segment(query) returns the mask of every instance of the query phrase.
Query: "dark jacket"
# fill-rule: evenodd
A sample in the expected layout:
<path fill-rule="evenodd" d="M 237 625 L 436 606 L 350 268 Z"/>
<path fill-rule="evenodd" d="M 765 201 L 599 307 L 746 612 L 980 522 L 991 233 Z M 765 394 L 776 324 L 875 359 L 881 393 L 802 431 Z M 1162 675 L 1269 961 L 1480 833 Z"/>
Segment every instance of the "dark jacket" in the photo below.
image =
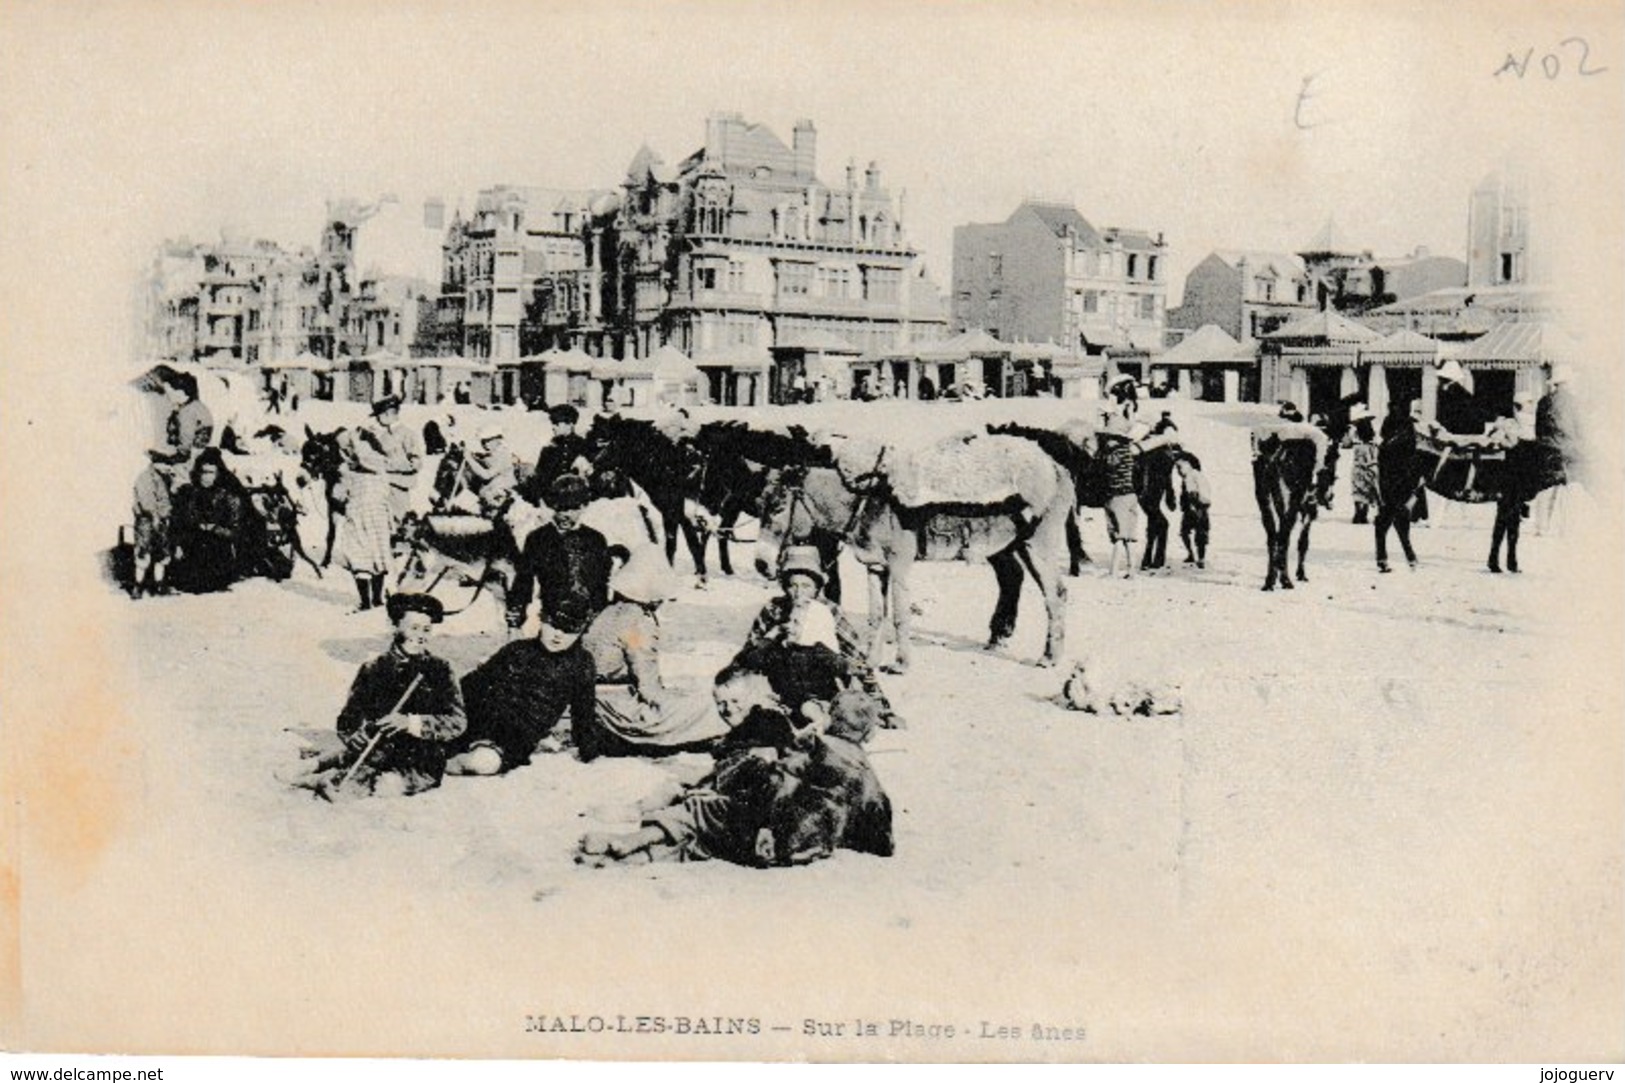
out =
<path fill-rule="evenodd" d="M 467 726 L 462 691 L 448 662 L 429 653 L 410 656 L 393 649 L 361 665 L 337 721 L 337 730 L 352 752 L 360 752 L 377 732 L 368 725 L 393 711 L 416 676 L 421 679 L 398 713 L 425 716 L 421 738 L 402 733 L 380 739 L 364 766 L 380 771 L 394 771 L 418 775 L 433 785 L 444 776 L 447 743 L 461 735 Z"/>
<path fill-rule="evenodd" d="M 1378 490 L 1383 504 L 1391 506 L 1407 500 L 1420 487 L 1421 469 L 1417 451 L 1417 435 L 1414 423 L 1408 415 L 1390 415 L 1383 422 L 1377 457 Z"/>
<path fill-rule="evenodd" d="M 1107 498 L 1136 494 L 1135 471 L 1137 451 L 1131 440 L 1125 436 L 1103 433 L 1100 437 Z"/>
<path fill-rule="evenodd" d="M 535 592 L 539 597 L 544 616 L 555 610 L 562 599 L 568 597 L 586 602 L 590 615 L 594 616 L 607 606 L 611 568 L 609 548 L 603 536 L 591 527 L 579 526 L 569 531 L 560 531 L 555 524 L 549 523 L 531 532 L 515 565 L 515 580 L 507 599 L 509 624 L 517 624 Z"/>
<path fill-rule="evenodd" d="M 520 496 L 534 504 L 545 503 L 553 483 L 560 477 L 571 472 L 575 461 L 587 453 L 587 444 L 585 438 L 573 433 L 567 436 L 555 438 L 540 451 L 534 473 L 517 490 Z"/>
<path fill-rule="evenodd" d="M 481 742 L 490 743 L 501 753 L 504 771 L 528 763 L 537 743 L 551 732 L 566 710 L 570 711 L 572 732 L 581 758 L 588 761 L 600 753 L 592 723 L 597 709 L 592 658 L 579 643 L 564 651 L 551 654 L 534 637 L 508 643 L 462 679 L 462 689 L 468 717 L 468 727 L 456 750 L 461 751 Z"/>

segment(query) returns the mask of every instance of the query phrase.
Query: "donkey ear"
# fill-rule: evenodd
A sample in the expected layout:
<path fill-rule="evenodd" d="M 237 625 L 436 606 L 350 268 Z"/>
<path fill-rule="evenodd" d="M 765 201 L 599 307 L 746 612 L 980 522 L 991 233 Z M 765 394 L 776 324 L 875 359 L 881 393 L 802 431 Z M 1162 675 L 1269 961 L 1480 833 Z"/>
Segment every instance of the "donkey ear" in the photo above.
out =
<path fill-rule="evenodd" d="M 314 439 L 315 434 L 307 421 L 304 425 L 305 434 L 307 439 Z"/>

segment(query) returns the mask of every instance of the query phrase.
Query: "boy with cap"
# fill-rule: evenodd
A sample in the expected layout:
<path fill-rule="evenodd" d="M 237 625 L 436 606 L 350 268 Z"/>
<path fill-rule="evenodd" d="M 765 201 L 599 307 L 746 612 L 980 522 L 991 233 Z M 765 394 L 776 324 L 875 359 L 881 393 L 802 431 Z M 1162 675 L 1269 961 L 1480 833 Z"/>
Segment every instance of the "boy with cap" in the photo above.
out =
<path fill-rule="evenodd" d="M 540 741 L 550 734 L 567 710 L 570 715 L 571 730 L 579 757 L 584 761 L 596 758 L 603 749 L 592 724 L 596 709 L 595 674 L 592 658 L 579 642 L 591 615 L 580 599 L 568 597 L 544 613 L 538 636 L 509 642 L 464 678 L 462 688 L 468 711 L 468 727 L 454 749 L 446 770 L 455 775 L 497 775 L 529 763 Z"/>
<path fill-rule="evenodd" d="M 612 569 L 611 551 L 602 533 L 581 523 L 582 511 L 592 497 L 587 481 L 575 475 L 567 474 L 555 480 L 547 500 L 554 513 L 552 521 L 530 532 L 516 561 L 514 582 L 507 599 L 507 624 L 512 630 L 522 627 L 533 593 L 539 596 L 544 619 L 567 599 L 584 603 L 588 622 L 607 605 L 609 581 Z"/>
<path fill-rule="evenodd" d="M 559 478 L 579 472 L 576 463 L 587 455 L 586 439 L 575 432 L 580 413 L 573 405 L 561 404 L 550 408 L 548 412 L 553 431 L 551 441 L 541 449 L 533 474 L 520 488 L 520 495 L 533 504 L 547 501 L 552 487 Z"/>
<path fill-rule="evenodd" d="M 349 776 L 343 790 L 357 794 L 410 796 L 439 786 L 445 773 L 448 743 L 459 737 L 467 727 L 462 692 L 449 664 L 427 650 L 431 629 L 444 618 L 442 603 L 426 593 L 396 593 L 385 605 L 395 632 L 387 652 L 361 665 L 335 725 L 344 748 L 318 760 L 313 769 L 288 781 L 330 797 L 340 792 L 340 782 Z"/>

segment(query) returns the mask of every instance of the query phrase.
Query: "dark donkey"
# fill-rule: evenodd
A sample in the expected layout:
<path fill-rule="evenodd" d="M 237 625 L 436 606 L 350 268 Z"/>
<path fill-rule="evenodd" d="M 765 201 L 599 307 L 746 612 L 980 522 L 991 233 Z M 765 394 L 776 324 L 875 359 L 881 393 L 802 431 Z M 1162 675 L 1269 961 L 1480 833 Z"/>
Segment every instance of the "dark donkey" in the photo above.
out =
<path fill-rule="evenodd" d="M 1059 430 L 1010 423 L 987 425 L 988 434 L 1016 436 L 1034 442 L 1068 473 L 1073 482 L 1077 508 L 1103 509 L 1107 502 L 1103 459 L 1098 453 L 1095 430 L 1084 422 Z M 1137 458 L 1135 479 L 1139 502 L 1147 517 L 1148 532 L 1141 568 L 1155 568 L 1165 566 L 1168 519 L 1162 507 L 1174 508 L 1172 477 L 1177 446 L 1167 444 L 1151 448 Z M 1065 521 L 1070 576 L 1081 575 L 1082 565 L 1089 561 L 1075 514 Z"/>
<path fill-rule="evenodd" d="M 782 431 L 754 428 L 744 421 L 714 421 L 703 425 L 691 441 L 701 462 L 697 502 L 717 520 L 718 563 L 724 574 L 733 574 L 729 549 L 738 521 L 746 515 L 761 521 L 765 513 L 764 498 L 771 470 L 833 464 L 827 449 L 814 445 L 799 425 Z M 831 530 L 811 529 L 807 541 L 818 549 L 826 577 L 825 597 L 838 604 L 841 600 L 839 568 L 840 536 Z M 764 567 L 758 570 L 768 576 L 773 569 Z"/>
<path fill-rule="evenodd" d="M 1567 466 L 1562 450 L 1548 441 L 1520 440 L 1505 448 L 1463 447 L 1451 444 L 1449 440 L 1418 436 L 1416 455 L 1424 486 L 1446 499 L 1467 503 L 1494 503 L 1496 510 L 1487 567 L 1490 572 L 1500 573 L 1503 541 L 1506 552 L 1505 571 L 1516 573 L 1520 571 L 1517 552 L 1523 516 L 1528 503 L 1545 490 L 1567 483 Z"/>
<path fill-rule="evenodd" d="M 703 531 L 689 516 L 687 502 L 697 499 L 701 462 L 694 446 L 663 431 L 655 422 L 612 415 L 598 415 L 586 434 L 586 457 L 596 471 L 611 470 L 641 487 L 662 519 L 667 559 L 675 564 L 677 541 L 681 533 L 702 582 L 707 574 L 705 557 L 706 537 Z"/>
<path fill-rule="evenodd" d="M 1340 446 L 1348 427 L 1349 410 L 1356 398 L 1341 401 L 1329 416 L 1316 425 L 1295 421 L 1273 421 L 1259 426 L 1252 431 L 1254 489 L 1266 538 L 1268 568 L 1263 590 L 1272 591 L 1278 583 L 1284 590 L 1295 587 L 1288 560 L 1294 529 L 1298 530 L 1296 581 L 1307 582 L 1305 563 L 1310 543 L 1310 530 L 1320 508 L 1330 508 Z"/>
<path fill-rule="evenodd" d="M 320 564 L 323 568 L 330 566 L 333 554 L 338 519 L 342 514 L 345 504 L 339 490 L 343 470 L 344 454 L 342 446 L 344 428 L 324 433 L 314 432 L 307 424 L 300 454 L 302 469 L 307 476 L 320 481 L 325 499 L 327 519 L 324 549 Z"/>

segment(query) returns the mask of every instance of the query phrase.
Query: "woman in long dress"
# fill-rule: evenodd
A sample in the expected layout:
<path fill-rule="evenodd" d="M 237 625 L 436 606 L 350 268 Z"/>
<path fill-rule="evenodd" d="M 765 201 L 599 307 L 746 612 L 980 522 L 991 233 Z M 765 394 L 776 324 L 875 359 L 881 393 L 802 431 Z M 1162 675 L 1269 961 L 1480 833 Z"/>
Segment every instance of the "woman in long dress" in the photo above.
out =
<path fill-rule="evenodd" d="M 410 491 L 422 460 L 422 450 L 415 433 L 400 424 L 400 398 L 388 395 L 372 405 L 373 421 L 347 434 L 343 483 L 347 508 L 338 533 L 338 556 L 355 580 L 360 612 L 384 604 L 385 584 L 390 573 L 394 536 L 408 509 Z"/>

